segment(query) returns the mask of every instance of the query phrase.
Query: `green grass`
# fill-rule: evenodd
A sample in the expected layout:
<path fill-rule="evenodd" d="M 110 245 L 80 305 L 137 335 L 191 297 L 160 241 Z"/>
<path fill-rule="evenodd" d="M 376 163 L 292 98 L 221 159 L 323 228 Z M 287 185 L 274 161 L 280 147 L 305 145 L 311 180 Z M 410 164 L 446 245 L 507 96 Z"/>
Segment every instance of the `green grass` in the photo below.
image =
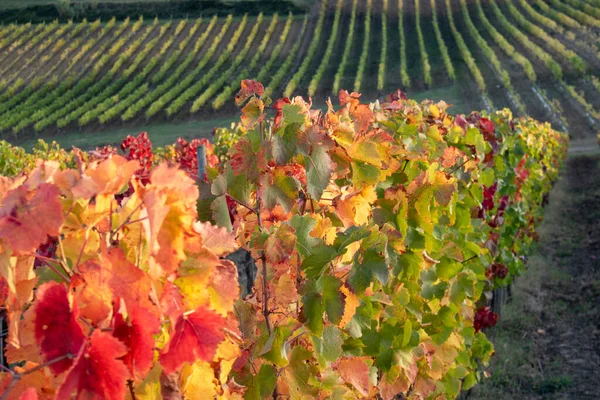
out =
<path fill-rule="evenodd" d="M 240 119 L 237 115 L 234 117 L 202 121 L 189 121 L 176 124 L 172 123 L 144 125 L 140 125 L 134 128 L 129 127 L 103 131 L 82 133 L 78 132 L 62 133 L 55 137 L 43 137 L 47 141 L 55 141 L 65 148 L 69 148 L 72 146 L 87 150 L 106 145 L 120 145 L 120 142 L 128 135 L 136 135 L 143 131 L 147 132 L 154 146 L 162 146 L 174 143 L 179 136 L 183 137 L 187 139 L 196 138 L 211 138 L 213 128 L 218 127 L 225 127 Z M 26 148 L 27 150 L 31 149 L 37 140 L 37 138 L 33 138 L 21 141 L 17 140 L 9 140 L 10 142 Z"/>

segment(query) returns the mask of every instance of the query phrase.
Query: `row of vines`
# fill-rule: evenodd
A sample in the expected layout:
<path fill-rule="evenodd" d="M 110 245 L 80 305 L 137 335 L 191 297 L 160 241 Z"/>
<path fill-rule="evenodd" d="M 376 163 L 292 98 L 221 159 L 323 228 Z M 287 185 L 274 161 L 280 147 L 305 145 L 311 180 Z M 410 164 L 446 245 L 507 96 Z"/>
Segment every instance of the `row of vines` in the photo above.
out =
<path fill-rule="evenodd" d="M 454 398 L 483 379 L 494 349 L 484 332 L 498 321 L 488 304 L 491 291 L 510 282 L 522 272 L 550 189 L 566 153 L 569 138 L 530 118 L 514 118 L 508 110 L 452 116 L 443 103 L 409 101 L 400 90 L 378 104 L 361 104 L 357 94 L 340 91 L 339 105 L 320 112 L 300 97 L 279 100 L 267 111 L 262 83 L 243 80 L 235 102 L 243 107 L 239 125 L 218 131 L 214 146 L 205 140 L 179 140 L 172 146 L 154 149 L 146 133 L 124 139 L 120 150 L 109 146 L 87 152 L 39 143 L 31 154 L 0 141 L 0 301 L 8 321 L 7 366 L 1 366 L 0 385 L 5 397 L 21 399 L 87 397 L 111 399 L 198 398 L 245 399 L 284 398 Z M 198 163 L 200 147 L 207 163 Z"/>

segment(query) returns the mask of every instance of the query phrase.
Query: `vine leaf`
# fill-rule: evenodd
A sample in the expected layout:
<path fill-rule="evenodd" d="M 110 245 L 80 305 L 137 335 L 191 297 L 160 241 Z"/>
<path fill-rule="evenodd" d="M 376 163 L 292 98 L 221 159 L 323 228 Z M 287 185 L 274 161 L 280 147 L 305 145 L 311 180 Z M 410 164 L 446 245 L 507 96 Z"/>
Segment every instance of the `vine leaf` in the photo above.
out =
<path fill-rule="evenodd" d="M 222 330 L 226 323 L 225 319 L 213 311 L 203 306 L 201 306 L 189 315 L 181 315 L 178 320 L 171 340 L 161 352 L 159 360 L 166 374 L 169 374 L 173 372 L 186 362 L 192 363 L 199 359 L 205 361 L 211 361 L 215 354 L 218 346 L 224 338 L 224 334 Z"/>
<path fill-rule="evenodd" d="M 263 96 L 265 90 L 263 84 L 255 81 L 246 79 L 241 81 L 241 88 L 235 97 L 235 102 L 237 106 L 242 105 L 248 98 L 252 96 L 256 96 L 260 97 Z"/>
<path fill-rule="evenodd" d="M 276 204 L 280 204 L 286 213 L 290 211 L 295 204 L 298 198 L 298 193 L 301 187 L 300 183 L 295 177 L 287 175 L 284 169 L 280 168 L 275 168 L 271 174 L 265 174 L 262 179 L 261 197 L 264 207 L 268 209 L 273 209 Z"/>
<path fill-rule="evenodd" d="M 329 184 L 333 170 L 332 161 L 326 149 L 322 147 L 315 147 L 310 155 L 311 156 L 306 156 L 306 159 L 307 191 L 314 199 L 319 200 Z"/>
<path fill-rule="evenodd" d="M 84 343 L 85 337 L 82 327 L 78 324 L 79 311 L 75 302 L 71 310 L 67 296 L 67 288 L 63 285 L 54 282 L 50 282 L 41 286 L 37 291 L 37 302 L 35 310 L 36 315 L 35 322 L 35 333 L 44 361 L 47 362 L 69 354 L 76 356 Z M 68 370 L 73 363 L 72 359 L 65 358 L 52 364 L 48 367 L 56 376 Z"/>
<path fill-rule="evenodd" d="M 73 367 L 68 373 L 63 383 L 58 390 L 56 398 L 63 399 L 70 398 L 75 389 L 79 393 L 84 393 L 94 398 L 122 399 L 125 391 L 125 382 L 130 376 L 128 369 L 123 362 L 118 359 L 127 355 L 127 348 L 122 342 L 109 334 L 96 330 L 83 350 L 76 359 Z"/>
<path fill-rule="evenodd" d="M 363 359 L 358 357 L 346 358 L 339 361 L 337 370 L 344 382 L 353 386 L 362 396 L 367 397 L 370 389 L 369 371 L 369 367 Z"/>
<path fill-rule="evenodd" d="M 160 320 L 151 311 L 135 304 L 128 312 L 128 322 L 125 318 L 122 313 L 116 312 L 115 317 L 113 335 L 127 346 L 128 352 L 122 359 L 132 376 L 143 379 L 153 366 L 155 341 L 153 336 L 159 332 Z"/>
<path fill-rule="evenodd" d="M 57 236 L 63 221 L 62 207 L 59 199 L 60 191 L 55 185 L 44 183 L 31 192 L 25 184 L 9 192 L 2 201 L 0 209 L 0 241 L 7 243 L 16 255 L 32 252 L 45 242 L 48 236 Z"/>
<path fill-rule="evenodd" d="M 253 97 L 248 102 L 242 109 L 241 124 L 247 129 L 251 129 L 257 124 L 263 121 L 266 115 L 263 111 L 264 111 L 264 105 L 263 101 L 257 98 Z"/>
<path fill-rule="evenodd" d="M 129 161 L 118 155 L 114 155 L 108 159 L 98 163 L 92 163 L 86 170 L 72 190 L 74 196 L 80 198 L 89 199 L 96 195 L 112 195 L 120 192 L 126 186 L 133 176 L 140 168 L 139 162 L 134 160 Z"/>
<path fill-rule="evenodd" d="M 211 250 L 215 254 L 220 257 L 224 256 L 235 251 L 239 247 L 236 242 L 234 236 L 229 233 L 226 228 L 215 226 L 208 222 L 196 222 L 194 225 L 194 230 L 202 236 L 203 240 L 203 245 Z"/>
<path fill-rule="evenodd" d="M 287 261 L 291 256 L 296 245 L 296 239 L 294 227 L 283 223 L 273 234 L 269 236 L 265 244 L 265 253 L 268 263 L 277 264 Z"/>

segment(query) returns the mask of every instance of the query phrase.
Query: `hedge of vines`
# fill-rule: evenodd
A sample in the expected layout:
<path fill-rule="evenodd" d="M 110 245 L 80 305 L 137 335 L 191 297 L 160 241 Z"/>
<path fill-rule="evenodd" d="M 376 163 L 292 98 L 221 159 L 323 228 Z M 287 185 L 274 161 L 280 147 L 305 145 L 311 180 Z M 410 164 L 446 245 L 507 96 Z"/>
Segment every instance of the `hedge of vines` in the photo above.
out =
<path fill-rule="evenodd" d="M 76 150 L 56 156 L 59 161 L 43 161 L 13 177 L 0 177 L 0 240 L 1 302 L 8 318 L 8 368 L 2 366 L 0 385 L 10 398 L 67 398 L 73 395 L 111 399 L 198 398 L 247 399 L 280 398 L 393 398 L 400 393 L 413 398 L 453 398 L 480 380 L 494 350 L 483 331 L 497 320 L 487 307 L 487 293 L 521 273 L 543 206 L 567 150 L 567 137 L 530 118 L 513 119 L 509 111 L 456 117 L 448 114 L 445 102 L 414 102 L 398 91 L 383 102 L 361 105 L 358 94 L 340 91 L 338 109 L 314 110 L 303 98 L 281 99 L 270 105 L 259 82 L 244 81 L 235 101 L 243 106 L 237 141 L 220 164 L 211 153 L 205 175 L 193 179 L 195 144 L 181 142 L 156 156 L 146 135 L 123 142 L 124 155 L 109 147 L 85 154 Z M 241 298 L 236 265 L 225 257 L 241 248 L 249 251 L 257 266 L 257 277 L 247 296 Z"/>

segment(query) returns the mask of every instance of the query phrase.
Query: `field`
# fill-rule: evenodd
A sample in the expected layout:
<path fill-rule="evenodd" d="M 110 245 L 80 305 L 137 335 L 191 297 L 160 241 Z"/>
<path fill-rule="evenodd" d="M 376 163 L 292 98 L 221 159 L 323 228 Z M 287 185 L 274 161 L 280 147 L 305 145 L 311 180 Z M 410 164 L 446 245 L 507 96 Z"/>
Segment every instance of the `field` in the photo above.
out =
<path fill-rule="evenodd" d="M 43 24 L 12 24 L 0 27 L 0 130 L 2 137 L 21 143 L 31 138 L 79 134 L 83 135 L 135 126 L 228 118 L 236 112 L 233 98 L 243 77 L 262 81 L 273 99 L 289 94 L 310 95 L 318 106 L 341 88 L 360 91 L 365 99 L 374 100 L 399 88 L 416 98 L 434 97 L 455 104 L 455 112 L 509 107 L 516 114 L 551 121 L 558 130 L 569 131 L 574 138 L 586 137 L 598 129 L 600 100 L 599 57 L 600 3 L 518 0 L 369 0 L 325 0 L 314 4 L 308 15 L 259 15 L 191 18 L 182 20 L 115 19 L 62 23 L 53 20 Z"/>

